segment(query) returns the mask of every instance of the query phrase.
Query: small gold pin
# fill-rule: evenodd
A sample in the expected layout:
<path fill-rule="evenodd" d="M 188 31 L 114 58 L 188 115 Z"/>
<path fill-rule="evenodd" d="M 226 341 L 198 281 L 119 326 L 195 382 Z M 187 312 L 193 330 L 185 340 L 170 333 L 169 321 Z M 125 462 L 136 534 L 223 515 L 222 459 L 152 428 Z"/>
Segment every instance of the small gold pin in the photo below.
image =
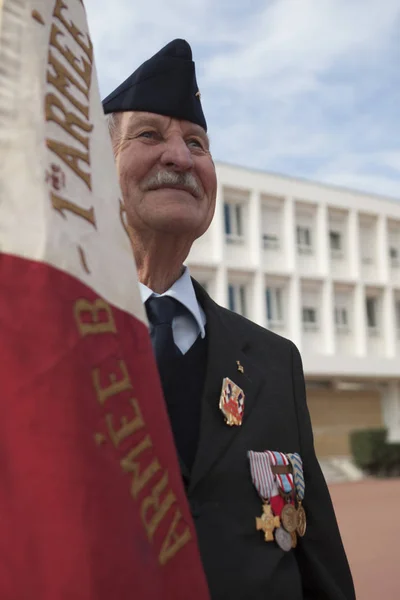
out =
<path fill-rule="evenodd" d="M 201 98 L 201 94 L 199 90 L 198 90 L 195 95 L 197 98 L 198 96 L 199 101 Z"/>
<path fill-rule="evenodd" d="M 240 361 L 236 361 L 237 365 L 237 368 L 239 372 L 244 373 L 244 368 L 241 364 Z"/>

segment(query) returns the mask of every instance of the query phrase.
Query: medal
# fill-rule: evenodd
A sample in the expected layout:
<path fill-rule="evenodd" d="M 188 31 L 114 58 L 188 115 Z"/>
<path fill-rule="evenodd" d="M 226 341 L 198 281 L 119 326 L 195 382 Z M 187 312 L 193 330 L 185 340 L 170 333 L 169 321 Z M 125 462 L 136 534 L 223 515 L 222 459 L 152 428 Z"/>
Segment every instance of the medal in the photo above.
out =
<path fill-rule="evenodd" d="M 306 530 L 306 514 L 302 503 L 305 493 L 305 485 L 302 460 L 298 453 L 292 453 L 287 455 L 290 462 L 293 468 L 293 474 L 297 495 L 298 508 L 297 509 L 297 525 L 296 530 L 299 536 L 304 537 Z"/>
<path fill-rule="evenodd" d="M 273 531 L 280 526 L 280 519 L 273 509 L 272 504 L 273 498 L 279 497 L 277 487 L 274 476 L 272 472 L 270 463 L 266 452 L 257 452 L 249 451 L 248 456 L 250 464 L 250 469 L 253 483 L 259 495 L 263 500 L 263 513 L 260 517 L 256 517 L 256 530 L 264 532 L 264 541 L 269 542 L 274 540 Z"/>
<path fill-rule="evenodd" d="M 287 552 L 292 548 L 292 538 L 291 534 L 286 531 L 281 527 L 280 527 L 275 530 L 275 539 L 280 548 L 284 551 Z"/>
<path fill-rule="evenodd" d="M 300 537 L 304 537 L 306 530 L 306 514 L 304 509 L 301 503 L 301 501 L 299 501 L 299 505 L 297 511 L 297 526 L 296 530 Z"/>
<path fill-rule="evenodd" d="M 282 510 L 281 517 L 282 524 L 285 529 L 289 534 L 295 532 L 298 525 L 298 516 L 296 508 L 293 504 L 289 503 L 290 504 L 285 504 Z"/>
<path fill-rule="evenodd" d="M 280 526 L 280 520 L 279 516 L 274 516 L 272 512 L 271 506 L 266 502 L 263 506 L 263 513 L 261 517 L 256 517 L 256 529 L 264 532 L 264 538 L 266 542 L 275 540 L 273 534 L 274 529 Z"/>
<path fill-rule="evenodd" d="M 230 426 L 241 426 L 243 418 L 245 396 L 243 390 L 233 382 L 233 381 L 226 377 L 223 381 L 220 398 L 219 407 L 225 418 L 225 422 Z"/>

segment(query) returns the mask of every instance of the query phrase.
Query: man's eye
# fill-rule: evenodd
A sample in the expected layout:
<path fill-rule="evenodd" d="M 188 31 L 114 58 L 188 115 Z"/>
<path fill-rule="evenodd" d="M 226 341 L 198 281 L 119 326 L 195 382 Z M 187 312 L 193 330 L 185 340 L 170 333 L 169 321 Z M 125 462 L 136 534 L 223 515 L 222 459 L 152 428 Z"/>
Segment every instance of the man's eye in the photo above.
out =
<path fill-rule="evenodd" d="M 146 138 L 151 139 L 157 136 L 155 131 L 142 131 L 138 136 L 138 137 L 142 137 Z"/>
<path fill-rule="evenodd" d="M 203 143 L 199 140 L 194 138 L 195 139 L 189 139 L 187 142 L 188 146 L 194 146 L 198 148 L 204 149 Z"/>

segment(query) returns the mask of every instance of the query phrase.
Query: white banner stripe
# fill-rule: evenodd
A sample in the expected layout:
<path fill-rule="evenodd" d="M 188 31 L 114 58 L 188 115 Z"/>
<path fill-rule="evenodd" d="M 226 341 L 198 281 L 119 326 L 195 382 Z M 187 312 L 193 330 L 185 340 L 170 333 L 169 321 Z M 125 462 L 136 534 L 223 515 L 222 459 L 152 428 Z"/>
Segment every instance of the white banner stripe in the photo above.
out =
<path fill-rule="evenodd" d="M 55 10 L 55 2 L 46 0 L 1 2 L 0 77 L 0 243 L 1 252 L 51 265 L 78 279 L 110 303 L 148 324 L 137 282 L 136 267 L 129 238 L 122 223 L 119 208 L 121 195 L 110 137 L 100 98 L 93 54 L 82 0 L 72 0 L 62 3 L 62 19 Z M 87 67 L 86 75 L 78 74 L 84 63 Z M 80 23 L 80 27 L 66 27 L 65 23 Z M 70 63 L 66 58 L 66 51 L 71 54 Z M 57 29 L 60 36 L 52 37 Z"/>

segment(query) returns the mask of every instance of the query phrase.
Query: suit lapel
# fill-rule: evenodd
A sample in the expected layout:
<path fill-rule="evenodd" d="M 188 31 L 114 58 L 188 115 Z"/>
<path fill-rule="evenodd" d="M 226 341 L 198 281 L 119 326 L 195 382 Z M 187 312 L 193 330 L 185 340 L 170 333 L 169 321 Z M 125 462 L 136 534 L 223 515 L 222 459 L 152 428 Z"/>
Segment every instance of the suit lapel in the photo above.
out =
<path fill-rule="evenodd" d="M 199 482 L 226 451 L 234 439 L 246 426 L 247 420 L 256 402 L 263 383 L 262 375 L 245 353 L 248 343 L 246 339 L 236 340 L 235 332 L 230 329 L 223 312 L 211 299 L 198 284 L 194 282 L 196 293 L 201 304 L 206 314 L 207 322 L 208 353 L 205 385 L 203 390 L 199 443 L 197 452 L 190 479 L 189 494 Z M 219 408 L 219 401 L 224 377 L 228 377 L 242 389 L 245 396 L 243 421 L 242 426 L 228 426 L 225 422 L 224 417 Z M 238 370 L 237 360 L 243 368 L 243 374 Z"/>

